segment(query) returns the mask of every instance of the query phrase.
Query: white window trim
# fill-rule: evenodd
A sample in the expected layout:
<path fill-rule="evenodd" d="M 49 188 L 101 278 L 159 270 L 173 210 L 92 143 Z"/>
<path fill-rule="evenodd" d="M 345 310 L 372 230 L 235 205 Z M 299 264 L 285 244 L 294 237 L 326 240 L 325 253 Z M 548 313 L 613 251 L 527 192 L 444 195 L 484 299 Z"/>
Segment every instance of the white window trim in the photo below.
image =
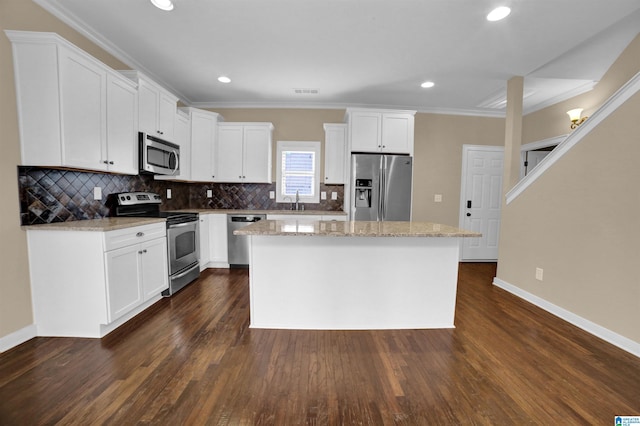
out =
<path fill-rule="evenodd" d="M 295 199 L 290 199 L 289 196 L 283 197 L 281 188 L 282 176 L 282 155 L 283 151 L 313 151 L 315 154 L 315 171 L 314 175 L 315 185 L 314 196 L 299 196 L 299 203 L 320 203 L 320 167 L 321 145 L 320 141 L 277 141 L 277 158 L 276 197 L 276 202 L 281 203 L 295 203 Z"/>

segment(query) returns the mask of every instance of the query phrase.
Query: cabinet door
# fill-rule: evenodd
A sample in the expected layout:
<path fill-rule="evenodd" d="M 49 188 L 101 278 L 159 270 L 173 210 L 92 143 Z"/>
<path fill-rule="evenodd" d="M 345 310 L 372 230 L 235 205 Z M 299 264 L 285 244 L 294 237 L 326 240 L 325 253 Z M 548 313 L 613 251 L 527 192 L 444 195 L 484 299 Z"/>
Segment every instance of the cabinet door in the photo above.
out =
<path fill-rule="evenodd" d="M 189 118 L 179 114 L 176 114 L 175 120 L 174 137 L 175 143 L 180 146 L 180 165 L 179 163 L 180 170 L 179 175 L 172 177 L 186 180 L 191 180 L 191 161 L 192 155 L 191 151 L 190 122 Z"/>
<path fill-rule="evenodd" d="M 271 168 L 272 161 L 271 159 L 272 147 L 270 126 L 250 126 L 244 128 L 243 164 L 242 171 L 242 178 L 244 183 L 272 183 Z"/>
<path fill-rule="evenodd" d="M 239 125 L 227 125 L 223 123 L 218 126 L 218 134 L 216 142 L 215 159 L 216 168 L 215 181 L 220 182 L 242 182 L 243 170 L 243 126 Z"/>
<path fill-rule="evenodd" d="M 325 176 L 324 184 L 346 184 L 345 171 L 346 145 L 346 125 L 342 124 L 327 124 L 325 127 L 325 154 L 324 158 L 325 162 L 324 172 Z"/>
<path fill-rule="evenodd" d="M 108 297 L 107 299 L 109 322 L 112 322 L 140 304 L 143 300 L 143 296 L 140 281 L 141 274 L 139 257 L 142 255 L 141 250 L 139 245 L 133 245 L 106 252 L 107 291 Z"/>
<path fill-rule="evenodd" d="M 213 216 L 209 214 L 199 214 L 199 237 L 200 251 L 199 249 L 200 257 L 200 268 L 201 270 L 205 269 L 208 263 L 211 262 L 210 239 L 210 218 Z"/>
<path fill-rule="evenodd" d="M 108 169 L 113 172 L 136 175 L 138 174 L 138 158 L 137 115 L 138 109 L 136 89 L 129 83 L 112 75 L 107 75 L 107 151 Z"/>
<path fill-rule="evenodd" d="M 174 122 L 177 106 L 177 101 L 172 97 L 160 91 L 160 96 L 158 108 L 158 130 L 163 140 L 174 141 Z"/>
<path fill-rule="evenodd" d="M 154 136 L 160 137 L 158 125 L 158 107 L 160 103 L 160 90 L 154 86 L 149 84 L 140 79 L 138 89 L 139 115 L 139 130 Z"/>
<path fill-rule="evenodd" d="M 213 181 L 213 155 L 217 117 L 205 113 L 191 112 L 191 179 L 195 181 Z"/>
<path fill-rule="evenodd" d="M 207 216 L 210 218 L 209 227 L 210 259 L 211 262 L 228 263 L 228 247 L 227 240 L 228 242 L 227 227 L 227 215 L 223 214 L 211 214 Z"/>
<path fill-rule="evenodd" d="M 168 268 L 167 270 L 168 259 L 166 238 L 159 238 L 140 245 L 142 253 L 140 257 L 141 263 L 141 271 L 143 295 L 145 301 L 158 295 L 169 287 L 168 278 Z"/>
<path fill-rule="evenodd" d="M 413 132 L 414 126 L 414 119 L 413 115 L 403 114 L 384 113 L 382 117 L 382 151 L 392 153 L 401 153 L 412 154 L 413 142 L 414 136 Z"/>
<path fill-rule="evenodd" d="M 381 114 L 373 112 L 352 112 L 349 119 L 351 138 L 351 152 L 377 152 L 381 149 L 382 129 Z"/>
<path fill-rule="evenodd" d="M 95 170 L 107 170 L 106 136 L 106 123 L 104 119 L 106 115 L 106 72 L 91 61 L 66 49 L 61 49 L 60 56 L 60 87 L 63 154 L 62 159 L 64 166 L 90 169 Z"/>

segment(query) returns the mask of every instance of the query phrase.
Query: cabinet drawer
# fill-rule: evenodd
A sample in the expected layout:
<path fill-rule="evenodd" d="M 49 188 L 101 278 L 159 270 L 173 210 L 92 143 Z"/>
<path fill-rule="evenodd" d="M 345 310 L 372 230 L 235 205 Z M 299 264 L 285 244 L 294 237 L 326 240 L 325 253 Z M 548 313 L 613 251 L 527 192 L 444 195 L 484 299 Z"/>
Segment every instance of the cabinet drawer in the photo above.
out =
<path fill-rule="evenodd" d="M 108 251 L 147 241 L 166 236 L 166 227 L 165 223 L 155 223 L 157 224 L 152 224 L 110 231 L 105 233 L 105 251 Z"/>

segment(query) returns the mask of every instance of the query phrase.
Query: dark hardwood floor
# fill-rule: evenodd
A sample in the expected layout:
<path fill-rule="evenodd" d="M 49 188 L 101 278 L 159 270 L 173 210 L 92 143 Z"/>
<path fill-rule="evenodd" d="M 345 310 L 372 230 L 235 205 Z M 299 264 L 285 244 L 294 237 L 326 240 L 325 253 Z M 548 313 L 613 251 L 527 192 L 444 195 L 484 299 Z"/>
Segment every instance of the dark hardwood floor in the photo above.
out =
<path fill-rule="evenodd" d="M 199 280 L 170 299 L 165 299 L 104 339 L 36 338 L 0 355 L 0 425 L 76 424 L 249 425 L 460 425 L 520 425 L 524 424 L 613 425 L 615 415 L 640 415 L 640 359 L 610 345 L 491 285 L 495 264 L 461 264 L 455 329 L 379 331 L 298 331 L 249 329 L 248 271 L 216 269 L 205 271 Z"/>

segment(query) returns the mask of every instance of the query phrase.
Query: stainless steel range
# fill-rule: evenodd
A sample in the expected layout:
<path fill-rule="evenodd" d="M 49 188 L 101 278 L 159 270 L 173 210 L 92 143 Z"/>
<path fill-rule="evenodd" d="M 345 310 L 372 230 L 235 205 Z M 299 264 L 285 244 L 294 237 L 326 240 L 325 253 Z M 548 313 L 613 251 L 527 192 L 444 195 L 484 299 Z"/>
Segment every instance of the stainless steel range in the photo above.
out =
<path fill-rule="evenodd" d="M 191 213 L 167 211 L 160 211 L 161 199 L 158 194 L 146 192 L 128 192 L 111 195 L 116 200 L 111 202 L 111 215 L 119 217 L 162 217 L 167 219 L 167 239 L 169 266 L 169 289 L 163 292 L 162 296 L 170 296 L 199 277 L 200 272 L 199 265 L 199 244 L 198 213 Z"/>

